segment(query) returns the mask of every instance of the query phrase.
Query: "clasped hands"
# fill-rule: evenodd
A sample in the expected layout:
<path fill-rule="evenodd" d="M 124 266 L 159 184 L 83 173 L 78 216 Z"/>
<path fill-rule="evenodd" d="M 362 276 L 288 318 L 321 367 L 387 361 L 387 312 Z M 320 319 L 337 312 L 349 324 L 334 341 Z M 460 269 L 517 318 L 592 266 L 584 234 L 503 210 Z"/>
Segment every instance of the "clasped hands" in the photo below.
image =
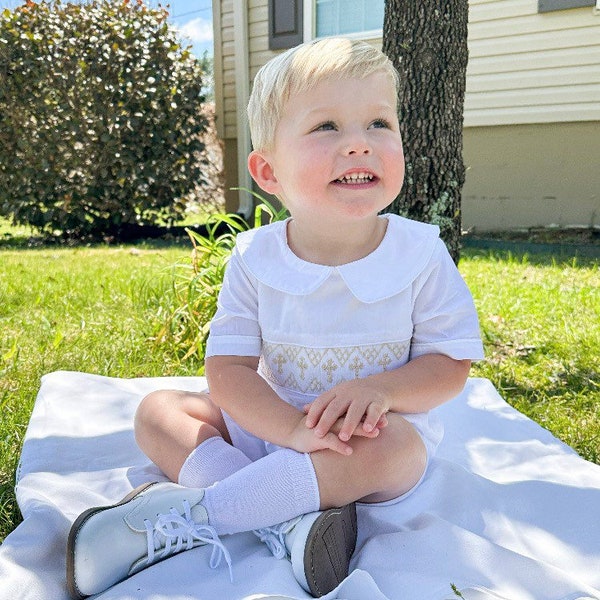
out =
<path fill-rule="evenodd" d="M 330 449 L 345 455 L 352 454 L 352 447 L 348 443 L 352 437 L 375 438 L 388 423 L 386 414 L 390 409 L 388 398 L 361 379 L 341 383 L 320 395 L 310 404 L 305 405 L 303 418 L 296 425 L 292 434 L 292 445 L 297 451 L 308 452 L 324 449 Z"/>

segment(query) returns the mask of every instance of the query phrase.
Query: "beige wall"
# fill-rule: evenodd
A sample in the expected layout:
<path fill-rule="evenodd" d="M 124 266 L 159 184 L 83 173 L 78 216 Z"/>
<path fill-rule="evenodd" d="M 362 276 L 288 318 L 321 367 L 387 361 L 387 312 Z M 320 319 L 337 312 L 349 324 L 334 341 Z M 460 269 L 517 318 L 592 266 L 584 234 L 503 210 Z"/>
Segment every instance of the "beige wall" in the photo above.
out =
<path fill-rule="evenodd" d="M 480 230 L 501 229 L 555 225 L 600 225 L 600 168 L 597 161 L 600 156 L 600 123 L 574 123 L 540 124 L 466 128 L 464 135 L 464 159 L 467 171 L 462 200 L 463 227 Z"/>

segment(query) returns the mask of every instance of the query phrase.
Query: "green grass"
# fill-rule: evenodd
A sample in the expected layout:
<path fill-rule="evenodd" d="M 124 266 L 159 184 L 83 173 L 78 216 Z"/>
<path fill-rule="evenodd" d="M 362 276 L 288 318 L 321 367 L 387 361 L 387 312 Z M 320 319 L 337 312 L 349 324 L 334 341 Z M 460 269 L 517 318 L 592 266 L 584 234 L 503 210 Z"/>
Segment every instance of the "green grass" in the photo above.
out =
<path fill-rule="evenodd" d="M 124 377 L 197 374 L 202 366 L 192 358 L 183 363 L 165 347 L 158 347 L 153 340 L 156 321 L 161 319 L 160 311 L 170 308 L 173 297 L 173 264 L 189 260 L 190 248 L 184 243 L 179 247 L 103 247 L 66 249 L 0 250 L 0 414 L 0 541 L 13 528 L 19 519 L 13 496 L 14 475 L 25 431 L 42 375 L 55 370 L 77 370 L 118 377 Z"/>
<path fill-rule="evenodd" d="M 575 449 L 586 459 L 600 464 L 600 273 L 598 261 L 569 259 L 559 263 L 548 257 L 514 257 L 509 254 L 499 257 L 486 253 L 468 252 L 459 266 L 475 298 L 488 360 L 474 365 L 472 374 L 489 378 L 512 405 L 539 423 Z"/>
<path fill-rule="evenodd" d="M 142 245 L 121 247 L 62 248 L 58 247 L 26 249 L 27 232 L 19 232 L 17 242 L 0 246 L 0 535 L 1 541 L 20 520 L 14 497 L 14 475 L 29 417 L 43 374 L 57 370 L 76 370 L 118 377 L 201 374 L 203 365 L 195 355 L 185 360 L 169 343 L 157 344 L 154 338 L 177 304 L 173 283 L 176 263 L 189 263 L 191 245 L 184 240 L 179 246 Z M 600 463 L 600 391 L 598 385 L 600 346 L 600 277 L 597 262 L 554 264 L 550 258 L 524 259 L 471 251 L 465 252 L 460 268 L 473 292 L 479 313 L 488 360 L 474 366 L 473 375 L 490 378 L 506 399 L 576 449 L 585 458 Z M 11 231 L 0 231 L 7 241 Z"/>

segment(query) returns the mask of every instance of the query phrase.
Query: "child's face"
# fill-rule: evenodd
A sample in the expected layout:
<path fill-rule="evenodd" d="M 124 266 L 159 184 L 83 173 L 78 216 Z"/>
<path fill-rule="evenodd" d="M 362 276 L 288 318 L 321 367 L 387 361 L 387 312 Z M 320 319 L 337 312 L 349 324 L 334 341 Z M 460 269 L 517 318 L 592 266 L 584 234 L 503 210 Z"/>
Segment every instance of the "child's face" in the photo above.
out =
<path fill-rule="evenodd" d="M 374 219 L 380 211 L 391 203 L 400 191 L 404 175 L 404 157 L 396 110 L 396 91 L 390 79 L 381 71 L 362 79 L 326 80 L 309 90 L 290 97 L 286 104 L 276 131 L 273 149 L 249 160 L 251 173 L 265 191 L 277 195 L 288 209 L 293 218 L 315 226 L 343 226 L 344 220 Z"/>

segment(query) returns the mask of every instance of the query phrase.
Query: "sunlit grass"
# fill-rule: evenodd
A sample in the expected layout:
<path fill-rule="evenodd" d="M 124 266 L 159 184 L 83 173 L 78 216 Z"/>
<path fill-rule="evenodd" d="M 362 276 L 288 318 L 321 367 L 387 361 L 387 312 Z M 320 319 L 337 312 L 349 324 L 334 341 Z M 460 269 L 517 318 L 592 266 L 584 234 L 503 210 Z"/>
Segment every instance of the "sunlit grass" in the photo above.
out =
<path fill-rule="evenodd" d="M 0 251 L 0 409 L 2 416 L 0 423 L 0 539 L 4 538 L 18 520 L 13 491 L 14 475 L 25 431 L 42 375 L 57 370 L 76 370 L 118 377 L 198 374 L 201 364 L 193 359 L 182 362 L 164 346 L 158 347 L 153 340 L 156 317 L 162 305 L 171 300 L 173 264 L 189 260 L 190 248 L 183 246 L 158 249 L 150 247 L 113 247 Z"/>
<path fill-rule="evenodd" d="M 468 252 L 460 267 L 475 297 L 488 360 L 474 365 L 473 374 L 489 378 L 511 404 L 551 431 L 589 460 L 600 463 L 600 271 L 598 262 L 571 259 L 557 263 L 549 257 L 539 257 L 535 259 Z"/>

